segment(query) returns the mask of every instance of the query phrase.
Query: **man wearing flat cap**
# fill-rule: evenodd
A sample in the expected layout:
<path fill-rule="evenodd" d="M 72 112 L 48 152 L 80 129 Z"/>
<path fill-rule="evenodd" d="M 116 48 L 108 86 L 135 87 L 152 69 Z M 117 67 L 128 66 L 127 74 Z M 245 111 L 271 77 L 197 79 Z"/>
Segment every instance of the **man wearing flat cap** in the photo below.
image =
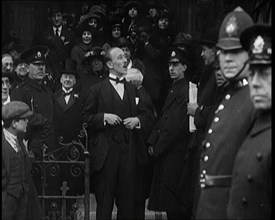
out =
<path fill-rule="evenodd" d="M 159 119 L 152 131 L 147 142 L 149 146 L 148 150 L 153 159 L 154 164 L 152 185 L 149 200 L 148 209 L 155 211 L 166 211 L 168 219 L 189 219 L 190 213 L 179 196 L 179 184 L 184 165 L 184 158 L 187 151 L 188 141 L 190 136 L 189 127 L 189 117 L 187 114 L 187 104 L 189 99 L 188 90 L 188 80 L 184 77 L 190 70 L 190 62 L 188 59 L 189 55 L 186 51 L 176 48 L 171 51 L 168 63 L 170 76 L 173 82 L 159 117 Z"/>
<path fill-rule="evenodd" d="M 3 106 L 2 107 L 2 118 L 3 122 L 2 137 L 2 219 L 6 220 L 11 219 L 18 219 L 22 220 L 27 219 L 27 214 L 28 194 L 29 190 L 31 162 L 27 151 L 22 139 L 19 136 L 27 131 L 28 119 L 33 113 L 30 109 L 28 105 L 22 102 L 12 101 Z"/>
<path fill-rule="evenodd" d="M 247 79 L 249 71 L 248 58 L 248 53 L 244 49 L 240 42 L 240 33 L 246 28 L 253 25 L 252 18 L 240 7 L 238 7 L 225 17 L 221 25 L 217 44 L 219 65 L 221 72 L 227 80 L 228 84 L 221 100 L 217 105 L 213 117 L 211 124 L 207 129 L 201 145 L 202 149 L 199 174 L 199 180 L 200 192 L 196 214 L 196 219 L 226 219 L 227 215 L 226 210 L 229 204 L 229 192 L 232 179 L 232 171 L 235 158 L 241 146 L 252 123 L 254 108 L 249 93 L 249 89 Z"/>
<path fill-rule="evenodd" d="M 25 103 L 30 107 L 33 112 L 40 114 L 49 121 L 51 128 L 50 135 L 46 139 L 45 144 L 49 147 L 48 151 L 54 148 L 54 143 L 53 120 L 53 93 L 44 83 L 46 63 L 45 55 L 47 52 L 47 47 L 41 46 L 37 46 L 26 50 L 21 54 L 21 58 L 28 64 L 29 68 L 29 73 L 25 81 L 20 84 L 12 91 L 11 98 L 12 101 L 21 101 Z M 36 153 L 41 155 L 42 152 L 34 152 Z M 30 121 L 30 125 L 34 122 Z M 36 146 L 39 148 L 40 146 Z"/>
<path fill-rule="evenodd" d="M 272 200 L 271 194 L 272 184 L 272 145 L 271 141 L 272 129 L 271 121 L 272 101 L 272 65 L 272 51 L 271 26 L 266 24 L 257 24 L 244 30 L 241 34 L 240 39 L 244 49 L 248 51 L 249 57 L 250 72 L 248 77 L 248 81 L 250 90 L 250 96 L 257 112 L 255 115 L 253 125 L 250 130 L 237 155 L 234 164 L 232 181 L 230 190 L 229 205 L 227 209 L 227 215 L 228 219 L 271 219 L 272 208 L 271 204 Z"/>
<path fill-rule="evenodd" d="M 70 54 L 73 46 L 75 42 L 75 33 L 70 29 L 67 26 L 63 25 L 63 9 L 60 3 L 54 3 L 50 9 L 50 23 L 46 30 L 40 35 L 35 38 L 33 45 L 46 45 L 50 50 L 48 58 L 54 75 L 56 79 L 60 78 L 59 74 L 62 68 L 62 63 L 66 58 L 70 58 Z"/>

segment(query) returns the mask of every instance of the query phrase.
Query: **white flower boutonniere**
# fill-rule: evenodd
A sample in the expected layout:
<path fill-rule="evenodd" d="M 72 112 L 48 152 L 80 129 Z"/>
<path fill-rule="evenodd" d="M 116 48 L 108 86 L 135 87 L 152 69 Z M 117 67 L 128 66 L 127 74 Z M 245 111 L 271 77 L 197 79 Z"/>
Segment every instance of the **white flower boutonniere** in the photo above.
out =
<path fill-rule="evenodd" d="M 79 97 L 79 94 L 75 94 L 72 96 L 76 99 L 80 98 Z"/>
<path fill-rule="evenodd" d="M 61 40 L 64 42 L 65 41 L 65 37 L 63 36 L 61 36 Z"/>

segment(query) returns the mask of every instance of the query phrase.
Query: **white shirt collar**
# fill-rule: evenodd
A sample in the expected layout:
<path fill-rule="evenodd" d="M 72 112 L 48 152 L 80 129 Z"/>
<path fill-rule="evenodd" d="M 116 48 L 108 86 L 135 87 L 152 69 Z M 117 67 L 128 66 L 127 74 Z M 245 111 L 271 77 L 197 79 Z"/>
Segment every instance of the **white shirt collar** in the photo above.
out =
<path fill-rule="evenodd" d="M 111 73 L 109 73 L 109 77 L 114 79 L 119 78 L 117 76 Z M 121 80 L 125 77 L 122 76 L 118 79 Z"/>
<path fill-rule="evenodd" d="M 67 93 L 72 91 L 74 89 L 72 88 L 68 90 L 66 90 L 62 85 L 62 90 Z"/>
<path fill-rule="evenodd" d="M 18 148 L 16 142 L 17 144 L 17 136 L 16 136 L 4 128 L 3 127 L 3 131 L 5 138 L 7 141 L 17 153 L 19 149 Z"/>
<path fill-rule="evenodd" d="M 10 102 L 10 94 L 7 99 L 3 104 L 4 105 L 5 105 Z"/>

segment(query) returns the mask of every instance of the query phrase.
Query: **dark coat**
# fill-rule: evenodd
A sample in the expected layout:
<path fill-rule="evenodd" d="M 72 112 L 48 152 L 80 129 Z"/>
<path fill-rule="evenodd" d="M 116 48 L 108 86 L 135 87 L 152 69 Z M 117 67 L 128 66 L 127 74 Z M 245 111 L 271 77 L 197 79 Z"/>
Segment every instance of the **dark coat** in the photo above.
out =
<path fill-rule="evenodd" d="M 33 112 L 40 114 L 48 120 L 49 124 L 49 129 L 50 129 L 48 137 L 46 139 L 45 144 L 49 147 L 48 151 L 54 149 L 54 138 L 53 117 L 54 113 L 53 102 L 53 94 L 50 89 L 46 86 L 42 84 L 41 85 L 36 82 L 28 77 L 24 82 L 19 85 L 12 91 L 11 96 L 11 101 L 21 101 L 25 103 L 30 107 Z M 29 126 L 31 126 L 31 122 L 30 120 Z"/>
<path fill-rule="evenodd" d="M 63 138 L 63 143 L 73 142 L 71 141 L 73 140 L 77 140 L 77 136 L 78 136 L 81 129 L 81 116 L 82 106 L 80 100 L 79 93 L 76 93 L 73 89 L 73 91 L 68 102 L 68 104 L 66 104 L 62 89 L 59 90 L 54 93 L 54 127 L 56 140 L 58 143 L 58 139 L 61 135 Z"/>
<path fill-rule="evenodd" d="M 32 158 L 28 156 L 28 153 L 26 151 L 24 147 L 22 147 L 23 152 L 26 156 L 27 155 L 26 159 L 27 169 L 27 174 L 26 172 L 29 187 L 28 196 L 27 212 L 27 216 L 26 219 L 33 220 L 42 220 L 42 210 L 38 199 L 36 190 L 35 188 L 30 173 L 31 175 Z M 6 201 L 3 200 L 5 197 L 7 184 L 9 184 L 10 162 L 10 155 L 8 149 L 10 147 L 11 147 L 4 137 L 3 131 L 2 130 L 2 203 Z M 21 146 L 24 146 L 22 140 L 19 138 L 18 140 Z"/>
<path fill-rule="evenodd" d="M 59 39 L 55 34 L 53 30 L 53 27 L 51 25 L 38 37 L 42 39 L 37 40 L 37 43 L 48 46 L 50 50 L 50 51 L 47 58 L 50 66 L 57 80 L 60 76 L 59 74 L 62 68 L 62 63 L 66 58 L 70 58 L 71 54 L 72 47 L 74 46 L 75 42 L 75 33 L 71 30 L 65 26 L 62 26 L 62 30 Z"/>
<path fill-rule="evenodd" d="M 230 192 L 229 205 L 227 209 L 227 215 L 229 219 L 271 219 L 271 209 L 272 169 L 271 171 L 272 164 L 271 160 L 272 156 L 271 131 L 272 127 L 271 122 L 271 112 L 259 114 L 250 132 L 239 151 L 236 158 L 234 165 L 232 181 Z"/>
<path fill-rule="evenodd" d="M 153 130 L 148 140 L 148 144 L 153 147 L 154 154 L 153 152 L 154 159 L 153 160 L 154 166 L 153 181 L 149 201 L 148 209 L 158 211 L 168 211 L 175 212 L 183 211 L 184 206 L 178 193 L 180 179 L 184 164 L 184 160 L 190 135 L 189 130 L 189 117 L 187 114 L 188 92 L 188 82 L 185 78 L 172 84 L 172 89 L 170 90 L 163 108 L 158 121 Z"/>
<path fill-rule="evenodd" d="M 91 161 L 93 170 L 97 171 L 101 169 L 103 165 L 109 150 L 112 137 L 114 130 L 111 126 L 105 127 L 103 121 L 104 113 L 112 113 L 113 111 L 114 101 L 110 95 L 113 91 L 112 85 L 107 78 L 105 80 L 95 85 L 89 89 L 88 96 L 87 100 L 84 106 L 83 112 L 83 117 L 84 121 L 88 123 L 88 127 L 92 129 L 93 133 L 89 133 L 90 145 Z M 130 105 L 130 112 L 132 117 L 138 117 L 140 121 L 141 125 L 141 129 L 136 129 L 132 130 L 132 140 L 131 142 L 136 150 L 136 158 L 139 163 L 143 164 L 148 162 L 147 153 L 144 142 L 143 137 L 143 130 L 148 126 L 152 126 L 154 119 L 154 115 L 145 107 L 143 99 L 139 95 L 138 90 L 131 84 L 126 81 L 124 87 L 128 94 Z M 139 102 L 140 103 L 136 104 L 136 100 L 139 96 Z"/>
<path fill-rule="evenodd" d="M 236 155 L 252 123 L 252 120 L 254 108 L 250 98 L 248 85 L 245 85 L 240 81 L 230 84 L 230 87 L 216 110 L 214 119 L 202 143 L 203 151 L 201 155 L 200 174 L 201 180 L 201 190 L 198 202 L 196 217 L 197 219 L 205 218 L 216 219 L 214 218 L 225 219 L 226 217 L 226 208 L 228 203 L 229 193 L 229 185 L 221 187 L 217 186 L 208 187 L 204 185 L 205 178 L 204 180 L 205 175 L 211 175 L 215 176 L 220 175 L 226 175 L 231 176 L 232 174 L 233 166 Z"/>

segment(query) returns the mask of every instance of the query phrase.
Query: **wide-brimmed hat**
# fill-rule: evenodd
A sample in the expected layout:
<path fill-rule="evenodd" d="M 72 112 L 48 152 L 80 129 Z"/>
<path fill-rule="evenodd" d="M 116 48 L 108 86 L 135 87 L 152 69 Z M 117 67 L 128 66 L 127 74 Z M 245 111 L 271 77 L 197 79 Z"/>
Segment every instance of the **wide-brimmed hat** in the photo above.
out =
<path fill-rule="evenodd" d="M 90 64 L 93 59 L 97 58 L 103 62 L 104 64 L 104 58 L 105 54 L 104 50 L 100 47 L 93 47 L 92 49 L 85 54 L 83 59 L 81 63 L 83 64 L 81 65 L 85 65 Z"/>

